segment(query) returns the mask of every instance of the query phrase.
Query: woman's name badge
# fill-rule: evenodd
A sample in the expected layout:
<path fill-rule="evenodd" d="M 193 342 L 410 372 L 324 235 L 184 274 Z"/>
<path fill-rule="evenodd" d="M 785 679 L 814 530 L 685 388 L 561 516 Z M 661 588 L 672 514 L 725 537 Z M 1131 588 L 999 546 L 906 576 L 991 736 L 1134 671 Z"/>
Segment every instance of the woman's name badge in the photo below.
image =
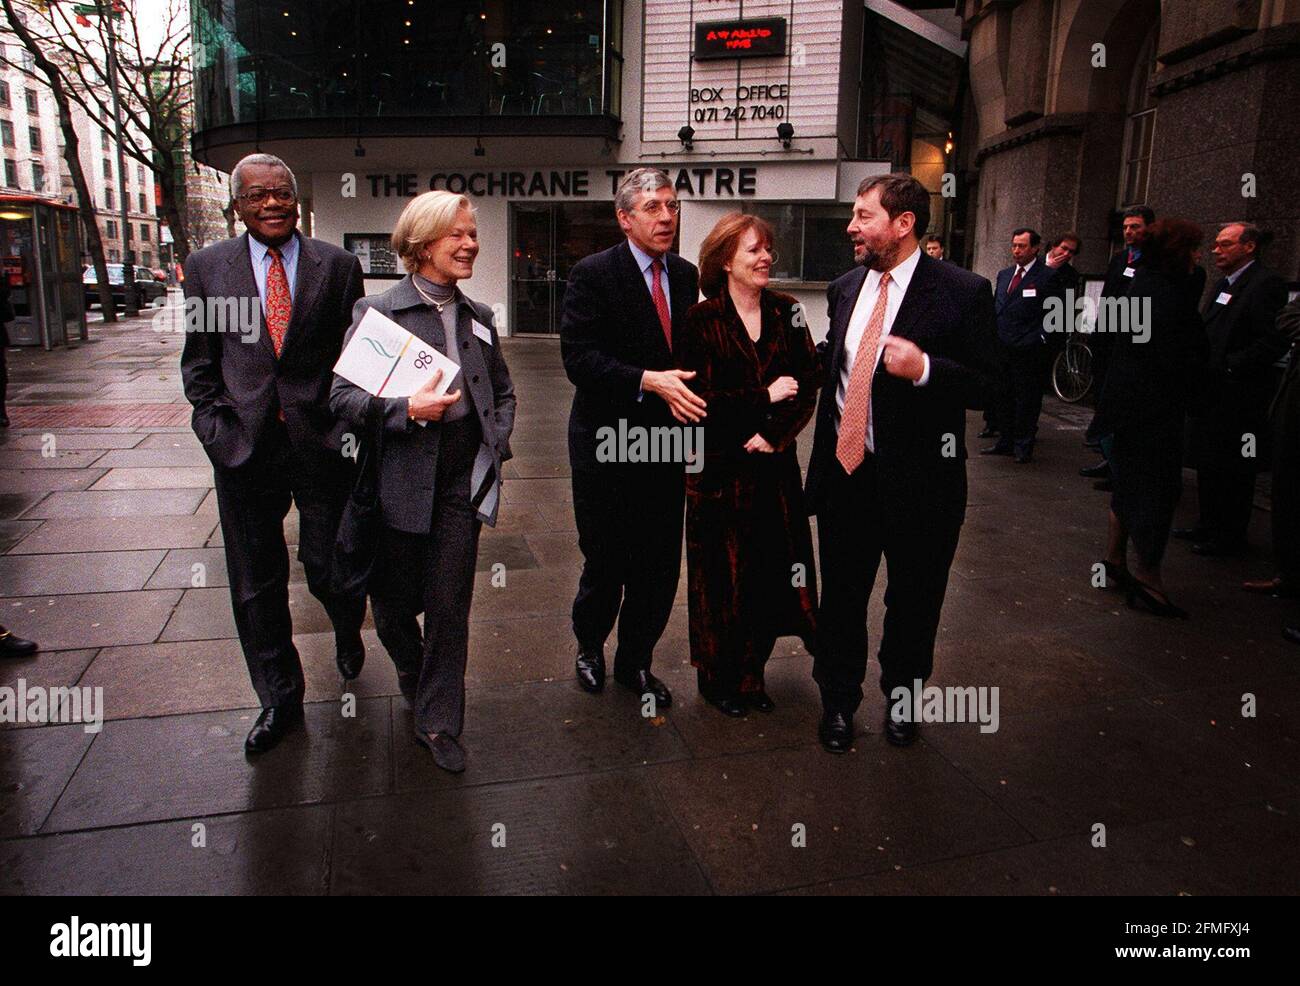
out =
<path fill-rule="evenodd" d="M 492 343 L 490 330 L 485 326 L 476 320 L 472 320 L 472 328 L 473 334 L 485 343 L 491 345 Z"/>
<path fill-rule="evenodd" d="M 1036 298 L 1037 294 L 1036 288 L 1027 288 L 1023 290 L 1022 295 L 1025 298 Z"/>
<path fill-rule="evenodd" d="M 1216 299 L 1216 304 L 1226 305 L 1230 302 L 1232 295 L 1228 292 L 1221 292 Z"/>
<path fill-rule="evenodd" d="M 1131 266 L 1125 268 L 1123 272 L 1123 276 L 1131 278 L 1135 276 L 1135 269 Z"/>

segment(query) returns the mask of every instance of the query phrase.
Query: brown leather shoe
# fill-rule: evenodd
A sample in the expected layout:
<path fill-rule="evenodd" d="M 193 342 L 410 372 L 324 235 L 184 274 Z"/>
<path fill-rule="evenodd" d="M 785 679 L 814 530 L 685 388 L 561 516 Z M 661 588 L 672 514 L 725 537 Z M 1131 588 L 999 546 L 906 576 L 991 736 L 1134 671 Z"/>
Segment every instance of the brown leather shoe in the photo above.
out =
<path fill-rule="evenodd" d="M 1300 590 L 1280 577 L 1275 577 L 1271 579 L 1246 581 L 1242 583 L 1242 590 L 1255 594 L 1268 595 L 1278 598 L 1293 598 L 1300 595 Z"/>

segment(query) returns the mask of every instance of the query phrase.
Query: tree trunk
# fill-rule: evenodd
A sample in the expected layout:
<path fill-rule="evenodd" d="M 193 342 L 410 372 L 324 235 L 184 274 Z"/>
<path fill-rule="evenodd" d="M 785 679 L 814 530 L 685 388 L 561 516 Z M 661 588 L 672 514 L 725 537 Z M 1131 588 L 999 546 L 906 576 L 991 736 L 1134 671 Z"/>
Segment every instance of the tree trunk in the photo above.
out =
<path fill-rule="evenodd" d="M 78 139 L 73 125 L 70 104 L 58 68 L 48 60 L 16 13 L 11 0 L 0 0 L 12 29 L 32 56 L 36 65 L 47 79 L 57 106 L 61 131 L 65 141 L 64 154 L 79 202 L 81 215 L 87 236 L 87 245 L 96 273 L 104 323 L 117 321 L 102 242 L 95 214 L 95 204 L 88 188 L 78 153 Z M 124 288 L 129 286 L 124 268 Z"/>
<path fill-rule="evenodd" d="M 191 251 L 188 231 L 177 203 L 177 192 L 173 156 L 158 150 L 159 161 L 154 167 L 155 180 L 159 186 L 162 214 L 170 229 L 173 239 L 173 259 L 175 263 L 183 264 Z"/>

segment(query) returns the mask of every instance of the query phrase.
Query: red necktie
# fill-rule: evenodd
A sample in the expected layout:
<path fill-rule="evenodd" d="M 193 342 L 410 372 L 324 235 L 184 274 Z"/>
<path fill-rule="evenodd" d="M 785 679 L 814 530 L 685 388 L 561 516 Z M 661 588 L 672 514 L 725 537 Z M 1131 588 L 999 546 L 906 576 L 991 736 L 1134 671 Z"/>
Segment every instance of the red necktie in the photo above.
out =
<path fill-rule="evenodd" d="M 266 282 L 266 322 L 277 359 L 280 354 L 291 316 L 291 299 L 289 287 L 280 252 L 277 248 L 272 247 L 267 250 L 272 259 Z"/>
<path fill-rule="evenodd" d="M 851 371 L 842 412 L 836 450 L 836 455 L 846 473 L 851 475 L 865 459 L 867 430 L 870 417 L 870 394 L 887 307 L 890 275 L 887 271 L 881 277 L 878 297 L 858 346 Z"/>
<path fill-rule="evenodd" d="M 1007 293 L 1009 297 L 1015 291 L 1021 280 L 1024 272 L 1020 266 L 1017 266 L 1016 272 L 1013 277 L 1009 285 Z"/>
<path fill-rule="evenodd" d="M 654 259 L 651 264 L 652 280 L 652 297 L 670 352 L 672 347 L 671 316 L 667 299 L 664 293 L 660 279 L 660 275 L 663 269 L 662 260 Z"/>

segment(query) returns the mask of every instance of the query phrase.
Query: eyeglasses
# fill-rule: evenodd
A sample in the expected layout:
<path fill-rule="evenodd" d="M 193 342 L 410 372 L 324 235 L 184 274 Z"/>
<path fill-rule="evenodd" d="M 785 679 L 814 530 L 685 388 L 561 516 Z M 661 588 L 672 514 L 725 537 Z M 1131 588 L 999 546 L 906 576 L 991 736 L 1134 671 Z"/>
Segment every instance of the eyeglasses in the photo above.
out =
<path fill-rule="evenodd" d="M 272 189 L 255 188 L 239 195 L 238 200 L 251 205 L 260 206 L 272 198 L 287 204 L 294 204 L 297 199 L 297 193 L 290 187 L 286 186 Z"/>
<path fill-rule="evenodd" d="M 672 215 L 677 215 L 680 211 L 680 202 L 676 200 L 666 202 L 656 201 L 658 200 L 647 203 L 641 207 L 641 211 L 648 216 L 657 217 L 663 214 L 665 210 Z"/>

